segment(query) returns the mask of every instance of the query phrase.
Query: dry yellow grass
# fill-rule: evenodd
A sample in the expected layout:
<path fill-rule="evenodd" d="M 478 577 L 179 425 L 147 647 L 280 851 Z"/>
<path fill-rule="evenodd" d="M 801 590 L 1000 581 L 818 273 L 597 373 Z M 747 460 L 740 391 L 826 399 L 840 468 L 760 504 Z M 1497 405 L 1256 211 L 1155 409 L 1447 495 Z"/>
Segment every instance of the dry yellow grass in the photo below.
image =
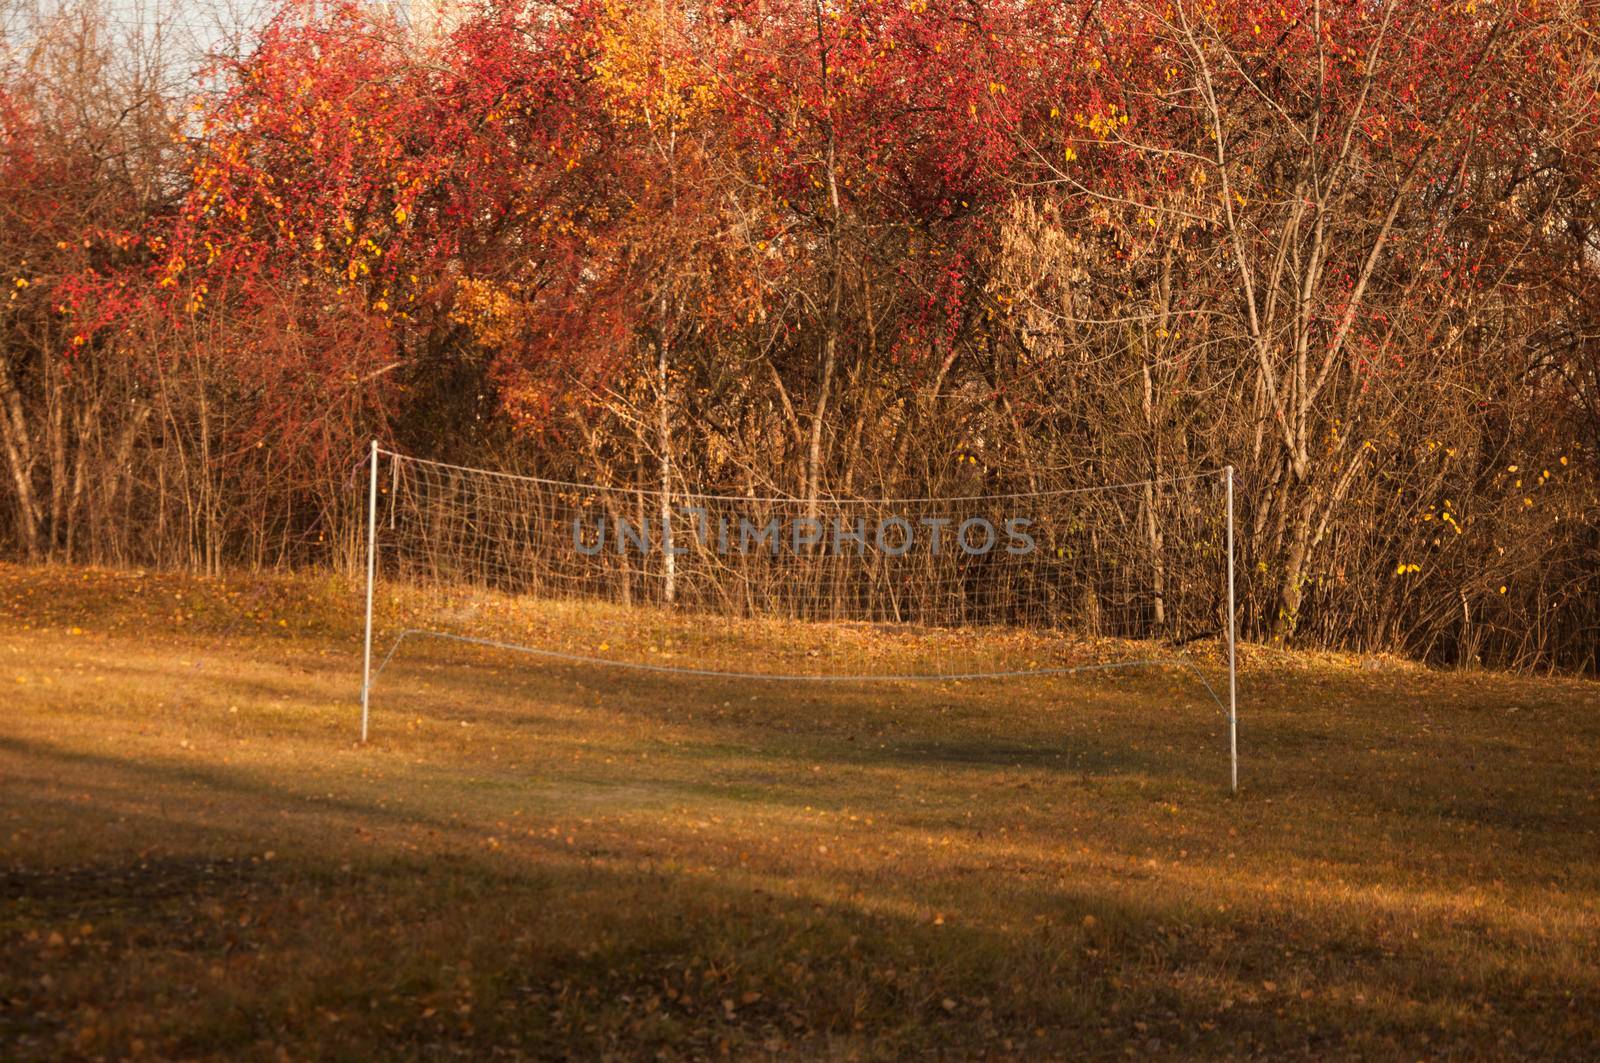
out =
<path fill-rule="evenodd" d="M 438 644 L 407 645 L 377 690 L 370 745 L 354 744 L 360 637 L 353 591 L 330 578 L 240 577 L 224 581 L 93 571 L 0 567 L 0 1054 L 9 1057 L 600 1056 L 1041 1057 L 1145 1055 L 1582 1058 L 1600 1044 L 1599 684 L 1437 671 L 1253 650 L 1241 680 L 1243 793 L 1228 797 L 1222 719 L 1192 679 L 1173 670 L 990 683 L 799 686 L 605 672 Z M 533 625 L 582 647 L 618 620 L 601 610 L 497 609 L 494 625 Z M 746 645 L 699 646 L 685 624 L 684 653 L 779 662 L 796 651 L 795 628 L 753 627 Z M 885 665 L 926 650 L 919 638 L 834 633 Z M 1039 653 L 1007 636 L 961 636 L 970 660 Z"/>

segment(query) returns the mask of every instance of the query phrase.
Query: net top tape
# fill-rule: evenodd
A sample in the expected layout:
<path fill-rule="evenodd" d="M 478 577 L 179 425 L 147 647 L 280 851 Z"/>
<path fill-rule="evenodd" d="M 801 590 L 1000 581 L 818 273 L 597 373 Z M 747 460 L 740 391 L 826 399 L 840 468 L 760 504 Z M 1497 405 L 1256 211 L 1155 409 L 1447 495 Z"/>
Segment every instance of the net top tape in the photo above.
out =
<path fill-rule="evenodd" d="M 737 502 L 806 503 L 808 499 L 785 495 L 723 494 L 684 490 L 664 492 L 659 489 L 631 486 L 615 486 L 551 479 L 459 465 L 417 457 L 378 447 L 375 453 L 408 462 L 465 473 L 493 477 L 561 489 L 617 493 L 634 496 L 682 498 Z M 1227 468 L 1215 468 L 1188 474 L 1109 484 L 1035 491 L 941 496 L 922 496 L 863 498 L 820 497 L 817 501 L 833 504 L 898 504 L 964 502 L 1069 496 L 1180 483 L 1224 477 Z"/>

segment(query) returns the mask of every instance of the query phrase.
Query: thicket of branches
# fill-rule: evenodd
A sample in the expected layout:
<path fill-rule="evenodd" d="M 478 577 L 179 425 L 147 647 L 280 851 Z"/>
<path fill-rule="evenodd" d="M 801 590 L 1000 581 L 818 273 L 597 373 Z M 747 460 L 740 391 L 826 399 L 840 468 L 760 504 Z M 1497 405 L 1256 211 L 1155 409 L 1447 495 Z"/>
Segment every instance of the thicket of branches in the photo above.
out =
<path fill-rule="evenodd" d="M 1 542 L 15 557 L 190 566 L 344 563 L 358 542 L 356 470 L 373 435 L 412 453 L 617 485 L 745 491 L 800 500 L 1033 490 L 1237 467 L 1247 635 L 1445 660 L 1595 670 L 1600 626 L 1600 19 L 1581 1 L 723 0 L 638 4 L 577 0 L 463 6 L 409 28 L 368 7 L 295 4 L 180 93 L 158 52 L 128 51 L 94 10 L 5 38 L 0 88 L 0 279 L 6 286 L 0 373 Z M 1170 549 L 1153 506 L 1139 533 L 1153 558 Z"/>

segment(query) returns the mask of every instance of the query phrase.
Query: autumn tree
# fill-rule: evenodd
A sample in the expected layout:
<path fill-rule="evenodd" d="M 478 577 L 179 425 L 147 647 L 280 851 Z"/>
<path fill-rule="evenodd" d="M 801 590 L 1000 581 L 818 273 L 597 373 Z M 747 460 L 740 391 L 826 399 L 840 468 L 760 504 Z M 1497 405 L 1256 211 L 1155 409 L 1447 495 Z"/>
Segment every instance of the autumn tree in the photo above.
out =
<path fill-rule="evenodd" d="M 149 360 L 160 331 L 145 312 L 143 269 L 161 241 L 149 227 L 171 207 L 174 111 L 165 95 L 170 71 L 157 41 L 121 33 L 100 6 L 88 2 L 33 22 L 16 39 L 0 39 L 0 218 L 0 280 L 3 284 L 4 341 L 0 345 L 0 444 L 11 505 L 7 520 L 23 555 L 35 559 L 72 557 L 88 548 L 114 556 L 126 540 L 114 523 L 131 497 L 130 457 L 151 414 Z"/>
<path fill-rule="evenodd" d="M 371 6 L 291 0 L 249 42 L 220 53 L 192 103 L 117 73 L 87 36 L 8 60 L 1 94 L 9 327 L 0 383 L 0 437 L 14 551 L 31 556 L 145 556 L 206 566 L 301 562 L 356 547 L 348 474 L 375 433 L 412 452 L 608 483 L 611 498 L 667 526 L 675 492 L 705 488 L 794 498 L 814 510 L 829 496 L 1011 493 L 1185 476 L 1231 463 L 1238 469 L 1244 629 L 1257 637 L 1412 652 L 1438 660 L 1592 665 L 1598 586 L 1597 182 L 1594 12 L 1576 0 L 1383 1 L 675 0 L 502 0 L 412 28 Z M 1169 505 L 1208 506 L 1202 478 L 1162 493 L 1147 488 L 1108 524 L 1144 572 L 1138 636 L 1202 637 L 1166 613 L 1167 591 L 1188 577 Z M 680 574 L 668 560 L 626 578 L 660 580 L 670 602 Z"/>

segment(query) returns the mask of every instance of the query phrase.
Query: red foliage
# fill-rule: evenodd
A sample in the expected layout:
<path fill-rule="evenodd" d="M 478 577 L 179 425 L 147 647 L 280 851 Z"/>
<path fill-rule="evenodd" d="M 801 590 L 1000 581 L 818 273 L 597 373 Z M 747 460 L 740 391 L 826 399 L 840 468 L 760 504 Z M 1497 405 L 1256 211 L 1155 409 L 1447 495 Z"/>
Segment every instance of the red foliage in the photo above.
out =
<path fill-rule="evenodd" d="M 1357 137 L 1365 192 L 1425 177 L 1429 218 L 1406 217 L 1406 235 L 1384 258 L 1396 291 L 1474 286 L 1484 262 L 1449 233 L 1470 184 L 1435 162 L 1487 144 L 1517 167 L 1536 149 L 1505 116 L 1543 121 L 1515 78 L 1489 77 L 1482 60 L 1495 41 L 1526 39 L 1518 55 L 1558 65 L 1562 48 L 1542 43 L 1538 4 L 1370 4 L 1366 0 L 1190 3 L 921 0 L 888 3 L 721 0 L 694 13 L 588 0 L 559 5 L 517 0 L 466 18 L 440 47 L 423 48 L 362 5 L 288 7 L 266 31 L 257 50 L 221 71 L 227 88 L 204 108 L 188 198 L 166 244 L 158 278 L 180 315 L 222 304 L 261 333 L 304 330 L 305 315 L 335 315 L 345 360 L 308 366 L 276 339 L 240 353 L 240 371 L 266 381 L 349 378 L 365 381 L 412 350 L 462 332 L 486 353 L 505 408 L 523 425 L 537 427 L 625 365 L 635 336 L 656 326 L 655 295 L 667 284 L 703 329 L 741 326 L 786 303 L 787 292 L 820 284 L 818 246 L 837 237 L 864 274 L 890 278 L 900 297 L 884 348 L 913 357 L 954 335 L 985 308 L 980 271 L 1007 205 L 1037 189 L 1112 261 L 1129 263 L 1171 244 L 1214 241 L 1217 210 L 1252 212 L 1264 255 L 1289 217 L 1259 208 L 1293 203 L 1274 170 L 1286 136 L 1331 157 Z M 1364 267 L 1355 250 L 1331 261 L 1312 294 L 1324 341 L 1332 343 Z M 1353 323 L 1353 347 L 1374 347 L 1399 306 L 1364 308 Z M 1258 116 L 1223 128 L 1224 160 L 1205 93 L 1225 115 Z M 1234 203 L 1202 182 L 1226 170 Z M 666 127 L 675 138 L 669 179 L 658 137 Z M 818 316 L 813 308 L 783 326 L 791 336 Z"/>

